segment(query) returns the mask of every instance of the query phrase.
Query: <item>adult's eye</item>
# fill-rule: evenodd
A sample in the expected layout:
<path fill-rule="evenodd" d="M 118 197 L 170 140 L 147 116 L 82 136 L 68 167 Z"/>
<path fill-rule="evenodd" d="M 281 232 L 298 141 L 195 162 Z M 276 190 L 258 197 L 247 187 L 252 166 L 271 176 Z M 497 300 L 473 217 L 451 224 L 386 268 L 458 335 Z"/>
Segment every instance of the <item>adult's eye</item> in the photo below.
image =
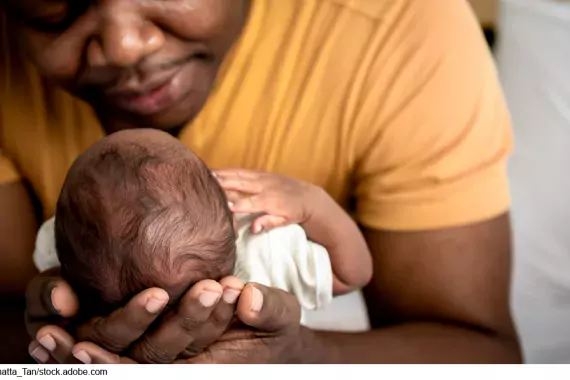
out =
<path fill-rule="evenodd" d="M 28 19 L 27 22 L 29 26 L 41 32 L 52 33 L 59 33 L 64 31 L 72 25 L 75 20 L 67 16 L 59 18 L 55 17 L 47 17 Z"/>
<path fill-rule="evenodd" d="M 75 0 L 68 3 L 66 7 L 57 13 L 46 15 L 26 17 L 26 21 L 29 26 L 41 32 L 50 33 L 61 33 L 67 29 L 89 8 L 90 4 L 88 1 L 79 1 Z"/>

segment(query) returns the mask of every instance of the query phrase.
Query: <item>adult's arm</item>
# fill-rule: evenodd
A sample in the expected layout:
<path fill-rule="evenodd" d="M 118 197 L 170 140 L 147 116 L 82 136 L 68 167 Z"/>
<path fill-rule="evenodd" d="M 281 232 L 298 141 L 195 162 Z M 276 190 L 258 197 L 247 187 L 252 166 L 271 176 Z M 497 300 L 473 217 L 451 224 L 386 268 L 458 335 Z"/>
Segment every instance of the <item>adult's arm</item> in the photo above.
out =
<path fill-rule="evenodd" d="M 22 182 L 18 181 L 0 185 L 0 294 L 8 294 L 23 295 L 28 283 L 36 272 L 32 258 L 35 236 L 37 229 L 37 222 L 31 200 L 26 188 Z"/>
<path fill-rule="evenodd" d="M 509 309 L 510 254 L 509 197 L 506 163 L 512 142 L 509 116 L 490 53 L 475 18 L 464 1 L 440 0 L 433 2 L 418 0 L 393 1 L 392 18 L 377 25 L 376 37 L 365 59 L 367 76 L 361 87 L 361 106 L 354 111 L 353 124 L 356 156 L 355 191 L 357 203 L 356 217 L 364 230 L 374 261 L 374 278 L 368 290 L 368 301 L 372 324 L 379 329 L 363 334 L 307 333 L 309 346 L 316 344 L 318 348 L 307 352 L 324 354 L 315 361 L 348 362 L 519 362 L 521 356 Z"/>
<path fill-rule="evenodd" d="M 35 237 L 37 230 L 37 220 L 30 195 L 15 166 L 3 150 L 4 128 L 2 110 L 2 102 L 0 98 L 0 295 L 23 296 L 28 283 L 36 272 L 32 259 Z M 0 62 L 0 74 L 4 73 Z"/>
<path fill-rule="evenodd" d="M 25 363 L 29 361 L 27 353 L 27 334 L 23 318 L 25 301 L 23 295 L 28 281 L 34 275 L 35 271 L 32 261 L 33 246 L 36 223 L 30 200 L 25 188 L 20 182 L 14 182 L 0 186 L 0 335 L 9 341 L 14 343 L 0 347 L 0 362 L 7 363 Z"/>
<path fill-rule="evenodd" d="M 368 301 L 373 323 L 385 325 L 368 333 L 352 334 L 304 331 L 305 352 L 309 361 L 337 363 L 517 363 L 522 360 L 517 338 L 510 314 L 508 300 L 510 272 L 510 239 L 508 214 L 492 220 L 464 227 L 420 232 L 387 232 L 364 230 L 374 257 L 374 278 L 369 288 Z"/>

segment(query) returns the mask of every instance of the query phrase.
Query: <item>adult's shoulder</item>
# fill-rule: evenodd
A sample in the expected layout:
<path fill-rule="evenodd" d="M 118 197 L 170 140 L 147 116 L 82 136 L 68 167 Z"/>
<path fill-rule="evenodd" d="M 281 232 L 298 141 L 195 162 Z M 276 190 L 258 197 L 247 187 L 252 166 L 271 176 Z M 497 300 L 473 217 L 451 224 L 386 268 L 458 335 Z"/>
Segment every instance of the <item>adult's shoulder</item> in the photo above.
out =
<path fill-rule="evenodd" d="M 395 0 L 390 2 L 392 6 L 379 21 L 361 61 L 359 74 L 356 78 L 354 100 L 347 107 L 354 136 L 355 173 L 357 217 L 360 223 L 371 228 L 398 230 L 443 228 L 474 223 L 501 215 L 508 209 L 510 201 L 506 171 L 506 160 L 512 148 L 510 119 L 493 60 L 476 17 L 466 1 L 450 0 Z M 354 4 L 367 4 L 367 0 L 356 0 Z"/>
<path fill-rule="evenodd" d="M 385 1 L 371 0 L 320 0 L 321 3 L 327 3 L 335 5 L 372 19 L 384 19 L 392 11 L 408 1 L 409 0 L 389 0 Z"/>

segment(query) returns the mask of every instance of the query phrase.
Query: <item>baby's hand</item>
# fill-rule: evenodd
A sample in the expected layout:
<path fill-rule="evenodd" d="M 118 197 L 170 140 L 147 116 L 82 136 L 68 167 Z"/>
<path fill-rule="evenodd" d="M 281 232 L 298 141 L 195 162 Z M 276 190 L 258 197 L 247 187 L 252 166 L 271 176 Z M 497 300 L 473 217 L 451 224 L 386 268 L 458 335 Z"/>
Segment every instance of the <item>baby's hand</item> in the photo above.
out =
<path fill-rule="evenodd" d="M 253 221 L 252 230 L 255 233 L 291 224 L 303 224 L 309 220 L 318 206 L 327 195 L 322 189 L 312 184 L 296 180 L 280 175 L 266 172 L 236 169 L 214 171 L 214 175 L 227 194 L 231 210 L 236 213 L 245 213 L 249 214 L 260 213 L 266 213 Z"/>

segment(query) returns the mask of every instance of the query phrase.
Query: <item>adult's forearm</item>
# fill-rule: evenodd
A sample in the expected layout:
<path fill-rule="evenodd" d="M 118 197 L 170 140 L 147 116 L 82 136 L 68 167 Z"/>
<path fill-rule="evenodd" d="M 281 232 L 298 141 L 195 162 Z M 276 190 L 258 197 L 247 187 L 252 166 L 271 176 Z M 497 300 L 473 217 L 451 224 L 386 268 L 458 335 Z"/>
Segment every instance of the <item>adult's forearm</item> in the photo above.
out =
<path fill-rule="evenodd" d="M 4 343 L 0 345 L 0 363 L 27 364 L 33 363 L 28 353 L 28 346 L 30 339 L 26 329 L 24 318 L 25 299 L 24 297 L 0 294 L 0 334 Z"/>
<path fill-rule="evenodd" d="M 303 329 L 303 356 L 300 361 L 310 363 L 344 363 L 353 364 L 376 363 L 391 363 L 395 364 L 418 363 L 522 363 L 522 358 L 520 349 L 517 339 L 513 337 L 503 337 L 449 325 L 430 323 L 410 323 L 363 333 L 344 333 L 311 331 L 307 329 Z"/>

